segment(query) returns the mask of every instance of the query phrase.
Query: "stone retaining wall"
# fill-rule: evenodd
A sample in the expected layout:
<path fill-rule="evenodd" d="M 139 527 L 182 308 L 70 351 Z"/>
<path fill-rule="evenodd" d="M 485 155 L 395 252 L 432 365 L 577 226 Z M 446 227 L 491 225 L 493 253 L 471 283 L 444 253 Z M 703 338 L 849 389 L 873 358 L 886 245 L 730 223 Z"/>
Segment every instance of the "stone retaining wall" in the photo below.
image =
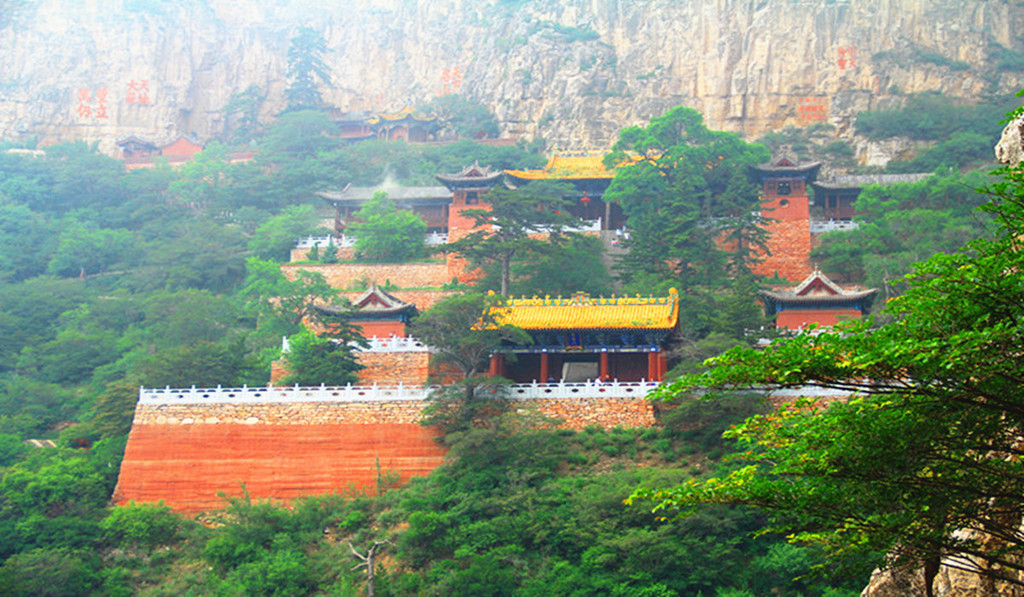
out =
<path fill-rule="evenodd" d="M 138 404 L 113 499 L 117 503 L 163 501 L 178 512 L 193 513 L 224 507 L 222 495 L 241 496 L 243 486 L 253 499 L 270 499 L 288 502 L 302 496 L 347 491 L 374 491 L 380 473 L 396 473 L 401 483 L 412 477 L 427 475 L 443 462 L 446 451 L 436 440 L 437 431 L 419 425 L 425 402 L 421 400 L 381 400 L 362 402 L 282 402 Z M 642 398 L 546 398 L 515 401 L 515 408 L 525 413 L 532 411 L 564 420 L 563 428 L 580 429 L 591 425 L 636 427 L 654 424 L 652 404 Z"/>
<path fill-rule="evenodd" d="M 300 270 L 320 273 L 332 287 L 343 290 L 356 286 L 364 287 L 373 281 L 382 287 L 389 284 L 398 287 L 414 288 L 429 287 L 439 287 L 450 282 L 453 277 L 446 262 L 411 262 L 407 263 L 354 263 L 332 264 L 282 264 L 281 269 L 286 277 L 293 280 L 295 271 Z"/>

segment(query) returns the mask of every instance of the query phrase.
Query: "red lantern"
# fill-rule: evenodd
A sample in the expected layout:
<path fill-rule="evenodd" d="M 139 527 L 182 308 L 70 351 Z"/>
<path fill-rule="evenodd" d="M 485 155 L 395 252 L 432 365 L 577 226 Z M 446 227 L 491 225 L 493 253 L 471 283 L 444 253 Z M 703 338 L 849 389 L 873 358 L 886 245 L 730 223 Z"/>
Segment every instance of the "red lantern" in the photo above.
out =
<path fill-rule="evenodd" d="M 588 205 L 591 200 L 588 196 L 584 195 L 585 196 L 581 197 L 580 202 L 584 204 L 584 205 Z"/>

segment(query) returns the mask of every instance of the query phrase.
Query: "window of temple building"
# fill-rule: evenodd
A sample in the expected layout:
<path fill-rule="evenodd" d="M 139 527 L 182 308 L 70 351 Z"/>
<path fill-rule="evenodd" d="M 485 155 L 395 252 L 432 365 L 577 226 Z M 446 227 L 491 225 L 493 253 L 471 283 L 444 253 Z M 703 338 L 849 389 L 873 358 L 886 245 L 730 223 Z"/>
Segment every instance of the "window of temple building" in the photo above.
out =
<path fill-rule="evenodd" d="M 475 205 L 479 204 L 479 192 L 475 191 L 468 191 L 465 196 L 467 205 Z"/>
<path fill-rule="evenodd" d="M 787 181 L 780 181 L 777 186 L 777 195 L 790 195 L 792 191 L 791 190 L 791 183 Z"/>

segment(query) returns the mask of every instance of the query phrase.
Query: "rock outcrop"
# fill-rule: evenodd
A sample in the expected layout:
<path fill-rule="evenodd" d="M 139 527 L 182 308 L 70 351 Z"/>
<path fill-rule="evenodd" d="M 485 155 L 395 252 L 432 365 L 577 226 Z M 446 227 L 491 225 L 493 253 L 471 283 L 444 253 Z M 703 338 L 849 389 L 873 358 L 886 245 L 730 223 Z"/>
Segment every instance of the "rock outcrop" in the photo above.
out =
<path fill-rule="evenodd" d="M 458 92 L 493 109 L 506 135 L 546 138 L 554 148 L 608 147 L 621 127 L 642 122 L 679 104 L 701 110 L 712 127 L 753 135 L 791 125 L 828 124 L 849 135 L 856 112 L 899 104 L 904 93 L 934 91 L 969 99 L 988 93 L 1015 91 L 1024 81 L 1011 58 L 1020 57 L 1024 7 L 1008 0 L 700 0 L 681 2 L 598 0 L 467 2 L 463 0 L 376 0 L 355 5 L 318 0 L 263 2 L 252 0 L 38 0 L 9 0 L 0 7 L 0 139 L 38 138 L 45 143 L 73 139 L 97 141 L 109 152 L 116 138 L 135 133 L 158 141 L 191 132 L 206 140 L 225 130 L 223 108 L 232 95 L 257 85 L 264 96 L 260 119 L 270 121 L 283 107 L 289 41 L 299 25 L 309 25 L 325 34 L 334 84 L 323 92 L 326 101 L 345 110 L 394 110 L 409 102 L 418 104 L 445 93 Z M 881 160 L 892 148 L 859 144 L 859 154 Z"/>

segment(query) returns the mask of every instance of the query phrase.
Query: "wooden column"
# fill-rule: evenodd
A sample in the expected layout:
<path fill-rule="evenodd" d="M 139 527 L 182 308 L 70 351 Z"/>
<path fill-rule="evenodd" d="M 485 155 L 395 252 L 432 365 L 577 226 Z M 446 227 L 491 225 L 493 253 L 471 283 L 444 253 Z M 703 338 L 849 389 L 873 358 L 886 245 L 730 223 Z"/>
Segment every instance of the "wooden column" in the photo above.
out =
<path fill-rule="evenodd" d="M 541 353 L 540 358 L 540 364 L 539 383 L 546 383 L 549 378 L 549 357 L 548 353 Z"/>
<path fill-rule="evenodd" d="M 603 351 L 600 355 L 600 364 L 599 377 L 602 381 L 608 379 L 609 368 L 608 353 Z"/>
<path fill-rule="evenodd" d="M 496 377 L 500 375 L 501 365 L 501 354 L 492 354 L 490 359 L 489 376 Z"/>
<path fill-rule="evenodd" d="M 664 377 L 667 372 L 667 357 L 664 352 L 658 351 L 660 352 L 655 353 L 657 362 L 657 366 L 658 374 L 656 381 L 662 381 Z"/>
<path fill-rule="evenodd" d="M 649 352 L 648 355 L 648 368 L 647 379 L 651 381 L 657 381 L 657 353 Z"/>

